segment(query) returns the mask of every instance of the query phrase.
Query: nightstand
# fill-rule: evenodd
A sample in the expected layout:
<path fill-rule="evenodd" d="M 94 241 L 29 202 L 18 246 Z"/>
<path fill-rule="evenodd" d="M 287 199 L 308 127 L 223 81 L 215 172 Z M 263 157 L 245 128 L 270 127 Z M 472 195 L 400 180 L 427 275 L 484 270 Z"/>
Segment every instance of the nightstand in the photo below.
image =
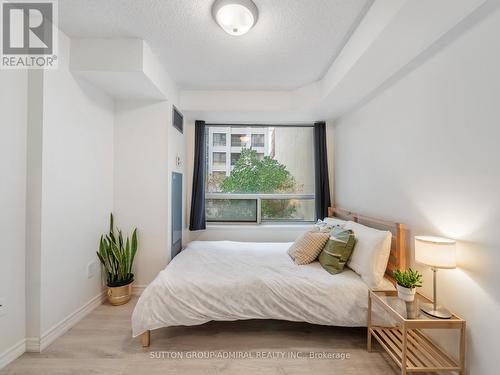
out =
<path fill-rule="evenodd" d="M 408 307 L 416 313 L 414 319 L 407 319 L 407 304 L 397 297 L 397 291 L 370 291 L 368 298 L 368 333 L 367 350 L 371 353 L 372 345 L 372 336 L 376 339 L 389 355 L 401 369 L 402 375 L 412 372 L 448 372 L 453 371 L 463 375 L 464 371 L 465 343 L 465 335 L 466 321 L 453 314 L 450 319 L 440 319 L 431 317 L 420 310 L 419 305 L 432 302 L 423 296 L 417 293 L 414 301 Z M 460 331 L 459 352 L 459 358 L 458 362 L 451 358 L 445 353 L 422 331 L 424 329 L 456 329 Z M 393 322 L 393 326 L 377 326 L 372 324 L 372 309 L 375 305 L 380 307 Z"/>

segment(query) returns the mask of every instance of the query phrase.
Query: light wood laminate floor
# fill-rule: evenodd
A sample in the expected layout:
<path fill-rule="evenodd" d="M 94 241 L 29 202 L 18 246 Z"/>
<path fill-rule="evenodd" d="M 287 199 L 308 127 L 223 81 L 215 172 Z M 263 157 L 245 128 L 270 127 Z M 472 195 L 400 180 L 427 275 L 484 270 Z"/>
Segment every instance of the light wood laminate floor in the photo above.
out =
<path fill-rule="evenodd" d="M 106 375 L 145 374 L 149 375 L 188 374 L 335 374 L 352 375 L 356 374 L 389 375 L 399 373 L 387 355 L 375 344 L 375 353 L 366 352 L 366 329 L 337 328 L 290 322 L 260 320 L 229 322 L 211 322 L 201 326 L 189 327 L 174 327 L 153 331 L 151 348 L 141 348 L 140 338 L 131 338 L 130 317 L 137 298 L 126 305 L 115 307 L 105 304 L 101 305 L 41 353 L 26 353 L 1 371 L 0 375 L 54 375 L 101 374 Z M 314 352 L 316 356 L 334 355 L 338 353 L 349 353 L 350 359 L 331 359 L 311 358 L 309 352 Z M 232 353 L 243 358 L 226 358 Z M 216 357 L 211 359 L 195 358 L 210 355 Z M 151 358 L 152 354 L 161 358 Z M 185 358 L 171 358 L 175 356 Z"/>

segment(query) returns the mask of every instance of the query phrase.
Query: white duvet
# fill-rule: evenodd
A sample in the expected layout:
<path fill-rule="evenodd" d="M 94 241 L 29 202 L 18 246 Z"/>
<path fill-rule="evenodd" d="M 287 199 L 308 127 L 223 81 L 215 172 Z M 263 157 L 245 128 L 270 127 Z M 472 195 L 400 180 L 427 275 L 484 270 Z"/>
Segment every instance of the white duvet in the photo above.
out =
<path fill-rule="evenodd" d="M 164 327 L 198 325 L 212 320 L 225 321 L 252 319 L 274 319 L 309 322 L 315 324 L 342 326 L 366 326 L 368 287 L 357 274 L 348 269 L 338 275 L 332 275 L 325 271 L 318 262 L 301 266 L 294 264 L 286 252 L 292 243 L 257 243 L 222 241 L 194 241 L 176 257 L 169 264 L 143 292 L 132 314 L 132 328 L 134 337 L 146 331 Z M 392 285 L 387 281 L 387 288 L 392 290 Z"/>

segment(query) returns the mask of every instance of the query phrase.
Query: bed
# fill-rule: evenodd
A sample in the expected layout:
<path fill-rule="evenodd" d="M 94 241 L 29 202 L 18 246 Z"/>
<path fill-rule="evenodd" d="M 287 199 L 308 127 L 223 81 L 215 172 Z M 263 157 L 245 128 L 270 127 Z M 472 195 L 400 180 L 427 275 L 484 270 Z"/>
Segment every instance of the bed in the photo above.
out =
<path fill-rule="evenodd" d="M 353 327 L 366 325 L 368 288 L 359 275 L 349 269 L 337 275 L 329 275 L 318 262 L 297 266 L 286 252 L 292 243 L 259 243 L 223 241 L 193 241 L 177 256 L 169 264 L 142 293 L 132 315 L 132 333 L 134 337 L 142 335 L 142 346 L 150 346 L 150 330 L 173 326 L 187 326 L 203 324 L 209 321 L 224 321 L 254 319 L 274 319 L 306 322 L 315 324 Z M 390 230 L 393 234 L 390 255 L 385 277 L 379 289 L 393 289 L 392 269 L 405 266 L 406 244 L 403 225 L 365 217 L 346 210 L 331 208 L 328 215 L 379 229 Z"/>

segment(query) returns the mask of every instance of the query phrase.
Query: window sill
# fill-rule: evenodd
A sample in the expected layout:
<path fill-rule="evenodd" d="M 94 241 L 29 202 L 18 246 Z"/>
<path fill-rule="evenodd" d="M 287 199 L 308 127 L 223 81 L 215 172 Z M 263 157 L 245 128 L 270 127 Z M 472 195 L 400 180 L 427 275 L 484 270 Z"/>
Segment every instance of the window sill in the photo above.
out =
<path fill-rule="evenodd" d="M 244 230 L 249 229 L 253 230 L 280 229 L 292 229 L 305 230 L 310 229 L 314 222 L 308 223 L 264 223 L 260 224 L 252 223 L 207 223 L 206 230 L 215 229 L 227 229 Z"/>

